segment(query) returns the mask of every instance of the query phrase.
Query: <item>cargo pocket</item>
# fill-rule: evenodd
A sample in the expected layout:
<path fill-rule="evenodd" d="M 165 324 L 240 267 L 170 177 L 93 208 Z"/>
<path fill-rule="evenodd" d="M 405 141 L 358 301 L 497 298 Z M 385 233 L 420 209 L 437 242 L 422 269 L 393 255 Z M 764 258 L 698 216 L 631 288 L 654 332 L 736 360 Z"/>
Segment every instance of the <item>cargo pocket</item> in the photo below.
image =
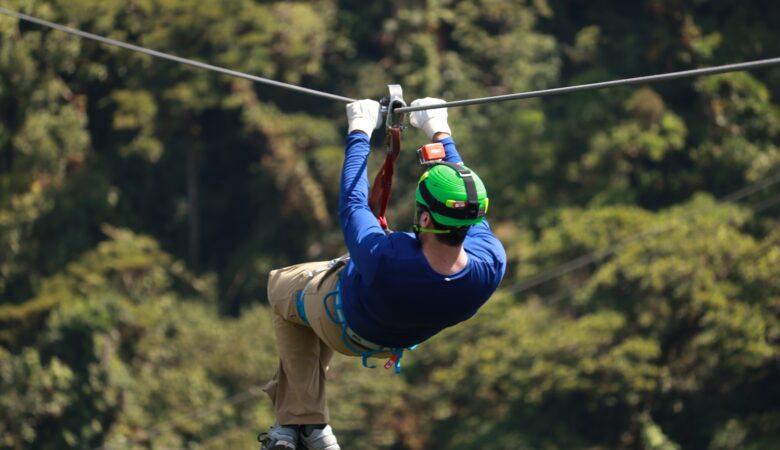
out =
<path fill-rule="evenodd" d="M 305 287 L 309 280 L 308 271 L 304 264 L 286 268 L 274 270 L 269 273 L 267 295 L 269 303 L 275 313 L 289 321 L 293 316 L 297 318 L 296 303 L 297 294 Z"/>

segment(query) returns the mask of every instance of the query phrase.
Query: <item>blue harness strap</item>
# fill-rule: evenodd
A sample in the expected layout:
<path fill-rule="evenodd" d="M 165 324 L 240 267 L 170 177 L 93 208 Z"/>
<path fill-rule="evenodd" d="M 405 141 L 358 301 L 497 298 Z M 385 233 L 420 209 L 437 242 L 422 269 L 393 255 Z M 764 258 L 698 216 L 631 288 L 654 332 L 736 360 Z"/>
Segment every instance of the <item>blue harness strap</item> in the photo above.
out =
<path fill-rule="evenodd" d="M 375 368 L 376 366 L 368 362 L 368 358 L 380 353 L 391 352 L 391 357 L 385 365 L 386 370 L 393 366 L 396 374 L 401 373 L 401 360 L 405 349 L 412 350 L 418 346 L 416 345 L 407 348 L 401 347 L 385 347 L 372 350 L 366 350 L 362 351 L 356 348 L 350 340 L 347 332 L 348 327 L 343 310 L 341 291 L 341 283 L 339 279 L 336 285 L 336 289 L 325 295 L 323 299 L 323 305 L 327 316 L 333 323 L 341 327 L 341 339 L 347 349 L 362 358 L 362 365 L 367 368 Z M 333 307 L 334 311 L 332 312 L 328 304 L 329 297 L 334 297 Z"/>
<path fill-rule="evenodd" d="M 311 327 L 305 309 L 305 294 L 310 285 L 313 281 L 315 276 L 326 271 L 326 277 L 329 272 L 346 264 L 349 259 L 349 255 L 346 254 L 329 261 L 326 265 L 314 270 L 308 271 L 309 281 L 303 289 L 297 292 L 296 297 L 296 307 L 298 315 L 302 321 L 307 326 Z"/>
<path fill-rule="evenodd" d="M 304 299 L 305 298 L 304 289 L 298 292 L 296 299 L 296 308 L 299 316 L 306 326 L 310 326 L 305 310 Z"/>

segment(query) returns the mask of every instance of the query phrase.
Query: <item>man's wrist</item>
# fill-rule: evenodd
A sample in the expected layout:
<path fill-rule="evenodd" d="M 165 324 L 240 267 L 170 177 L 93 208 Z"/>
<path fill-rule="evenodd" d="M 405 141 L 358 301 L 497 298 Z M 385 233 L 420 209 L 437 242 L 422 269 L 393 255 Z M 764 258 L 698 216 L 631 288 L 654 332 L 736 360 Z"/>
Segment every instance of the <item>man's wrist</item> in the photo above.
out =
<path fill-rule="evenodd" d="M 444 132 L 438 132 L 433 135 L 432 140 L 433 141 L 435 142 L 440 141 L 446 138 L 451 136 L 450 133 Z"/>

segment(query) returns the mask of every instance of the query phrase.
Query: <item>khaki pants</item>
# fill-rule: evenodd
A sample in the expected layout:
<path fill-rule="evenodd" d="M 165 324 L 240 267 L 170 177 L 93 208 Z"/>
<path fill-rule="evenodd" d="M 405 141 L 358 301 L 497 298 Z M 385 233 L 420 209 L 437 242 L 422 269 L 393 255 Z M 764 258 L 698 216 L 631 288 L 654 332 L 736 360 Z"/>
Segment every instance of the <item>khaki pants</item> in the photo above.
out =
<path fill-rule="evenodd" d="M 277 421 L 280 425 L 329 423 L 329 414 L 326 400 L 325 381 L 329 363 L 334 351 L 350 356 L 357 356 L 344 345 L 341 336 L 341 327 L 328 318 L 322 299 L 335 289 L 341 266 L 312 276 L 311 272 L 326 267 L 328 261 L 301 264 L 271 271 L 268 284 L 268 298 L 273 311 L 273 325 L 275 330 L 280 361 L 277 373 L 263 388 L 273 403 Z M 298 292 L 305 289 L 304 308 L 310 326 L 306 326 L 298 314 L 296 302 Z M 333 306 L 335 299 L 333 295 L 327 299 L 330 312 L 335 313 Z M 354 347 L 360 350 L 365 349 L 351 341 Z"/>

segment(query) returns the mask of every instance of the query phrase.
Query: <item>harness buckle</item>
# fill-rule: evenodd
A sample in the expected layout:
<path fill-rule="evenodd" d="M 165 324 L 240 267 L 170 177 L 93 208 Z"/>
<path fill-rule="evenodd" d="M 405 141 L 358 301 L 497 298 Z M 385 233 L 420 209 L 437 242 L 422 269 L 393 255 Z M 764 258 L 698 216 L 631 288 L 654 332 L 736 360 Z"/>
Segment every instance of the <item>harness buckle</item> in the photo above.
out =
<path fill-rule="evenodd" d="M 387 361 L 384 366 L 384 368 L 388 370 L 396 365 L 398 361 L 400 358 L 399 354 L 393 354 Z"/>

